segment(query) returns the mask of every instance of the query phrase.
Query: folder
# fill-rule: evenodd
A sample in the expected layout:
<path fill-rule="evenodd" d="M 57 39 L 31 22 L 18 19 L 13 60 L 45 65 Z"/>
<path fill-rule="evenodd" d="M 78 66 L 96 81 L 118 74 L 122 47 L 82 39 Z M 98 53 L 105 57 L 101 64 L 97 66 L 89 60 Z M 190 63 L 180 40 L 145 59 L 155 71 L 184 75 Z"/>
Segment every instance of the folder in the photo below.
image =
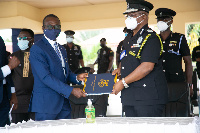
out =
<path fill-rule="evenodd" d="M 102 74 L 89 74 L 87 78 L 85 80 L 84 84 L 83 91 L 87 93 L 87 95 L 95 95 L 110 94 L 112 92 L 114 84 L 116 83 L 117 79 L 117 75 L 113 75 L 110 73 L 104 73 Z"/>

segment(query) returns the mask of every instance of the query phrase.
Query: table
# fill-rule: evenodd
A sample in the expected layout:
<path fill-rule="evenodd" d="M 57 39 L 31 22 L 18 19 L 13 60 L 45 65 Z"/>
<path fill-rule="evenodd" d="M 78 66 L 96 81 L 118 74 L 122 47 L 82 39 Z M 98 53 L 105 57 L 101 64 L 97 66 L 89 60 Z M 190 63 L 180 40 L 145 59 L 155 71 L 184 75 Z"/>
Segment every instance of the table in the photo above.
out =
<path fill-rule="evenodd" d="M 200 118 L 196 117 L 190 117 L 180 118 L 176 117 L 170 118 L 166 117 L 152 118 L 143 118 L 115 117 L 98 117 L 100 118 L 96 118 L 96 123 L 87 123 L 86 124 L 85 119 L 67 119 L 55 120 L 37 121 L 29 120 L 31 121 L 14 124 L 10 125 L 12 126 L 5 126 L 7 127 L 0 128 L 0 133 L 89 133 L 87 132 L 96 133 L 200 133 Z"/>

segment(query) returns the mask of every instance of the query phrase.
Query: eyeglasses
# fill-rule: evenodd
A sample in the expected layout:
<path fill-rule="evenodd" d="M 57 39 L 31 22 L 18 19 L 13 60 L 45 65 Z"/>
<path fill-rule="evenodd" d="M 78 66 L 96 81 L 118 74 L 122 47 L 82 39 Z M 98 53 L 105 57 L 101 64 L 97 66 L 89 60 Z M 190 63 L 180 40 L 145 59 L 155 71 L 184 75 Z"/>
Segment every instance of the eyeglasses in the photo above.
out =
<path fill-rule="evenodd" d="M 17 37 L 17 40 L 28 40 L 29 38 L 33 38 L 31 37 Z"/>
<path fill-rule="evenodd" d="M 55 29 L 61 29 L 61 25 L 53 25 L 55 26 L 51 25 L 45 25 L 43 26 L 47 28 L 46 29 L 50 30 Z"/>

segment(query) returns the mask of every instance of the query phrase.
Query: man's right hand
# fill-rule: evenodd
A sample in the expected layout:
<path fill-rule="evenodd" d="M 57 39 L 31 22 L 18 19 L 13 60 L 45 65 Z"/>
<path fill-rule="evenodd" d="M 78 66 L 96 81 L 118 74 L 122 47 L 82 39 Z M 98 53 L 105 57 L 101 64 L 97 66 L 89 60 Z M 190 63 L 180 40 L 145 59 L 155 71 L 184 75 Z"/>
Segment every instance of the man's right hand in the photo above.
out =
<path fill-rule="evenodd" d="M 76 97 L 78 98 L 85 97 L 86 97 L 86 93 L 82 90 L 79 88 L 73 88 L 72 92 L 70 93 L 72 94 Z"/>
<path fill-rule="evenodd" d="M 17 67 L 18 65 L 19 67 L 20 62 L 18 58 L 14 56 L 9 59 L 9 64 L 8 65 L 11 70 Z"/>

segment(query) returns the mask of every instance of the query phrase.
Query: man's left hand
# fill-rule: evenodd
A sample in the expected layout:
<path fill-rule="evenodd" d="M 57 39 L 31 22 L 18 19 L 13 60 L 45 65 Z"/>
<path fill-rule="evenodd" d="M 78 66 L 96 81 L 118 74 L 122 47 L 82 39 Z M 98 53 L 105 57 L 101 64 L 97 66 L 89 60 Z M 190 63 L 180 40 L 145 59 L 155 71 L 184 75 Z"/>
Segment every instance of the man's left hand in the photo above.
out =
<path fill-rule="evenodd" d="M 88 73 L 84 73 L 77 75 L 77 80 L 81 81 L 85 81 L 85 78 L 88 77 Z"/>
<path fill-rule="evenodd" d="M 110 94 L 113 94 L 117 95 L 120 91 L 124 89 L 124 86 L 121 79 L 120 81 L 119 81 L 116 83 L 115 83 L 114 87 L 112 91 L 114 91 Z"/>
<path fill-rule="evenodd" d="M 16 93 L 12 93 L 11 99 L 10 102 L 10 106 L 11 108 L 13 103 L 14 105 L 13 110 L 16 110 L 18 106 L 18 102 L 17 98 Z"/>

